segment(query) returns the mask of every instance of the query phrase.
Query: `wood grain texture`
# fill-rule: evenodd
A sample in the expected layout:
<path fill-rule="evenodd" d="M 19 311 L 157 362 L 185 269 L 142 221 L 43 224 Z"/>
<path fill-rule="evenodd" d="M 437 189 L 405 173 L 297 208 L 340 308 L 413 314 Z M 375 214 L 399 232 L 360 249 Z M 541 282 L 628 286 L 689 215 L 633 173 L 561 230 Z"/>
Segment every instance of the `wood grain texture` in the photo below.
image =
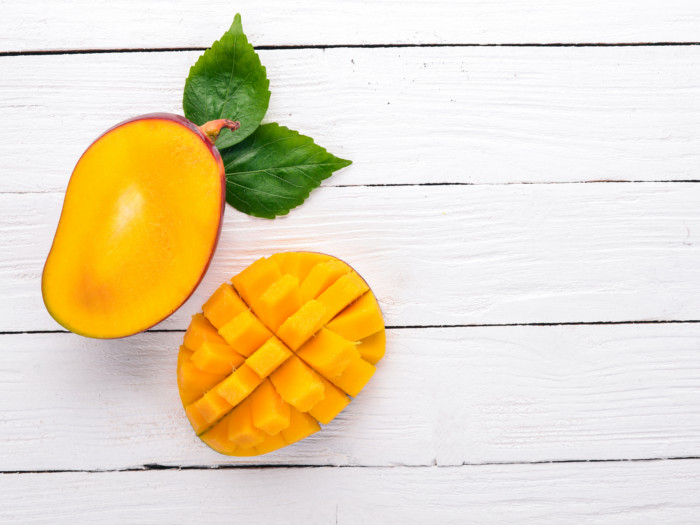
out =
<path fill-rule="evenodd" d="M 649 184 L 526 185 L 437 187 L 321 188 L 300 208 L 280 220 L 254 219 L 227 208 L 219 247 L 207 275 L 189 302 L 158 327 L 185 329 L 191 316 L 217 287 L 258 258 L 279 251 L 309 250 L 332 254 L 350 263 L 366 278 L 379 298 L 388 326 L 425 325 L 697 319 L 700 308 L 700 247 L 699 184 Z M 61 328 L 48 316 L 40 296 L 40 276 L 59 216 L 62 194 L 0 194 L 0 285 L 5 300 L 0 303 L 0 331 L 44 330 Z"/>
<path fill-rule="evenodd" d="M 303 50 L 261 51 L 261 59 L 268 69 L 273 95 L 266 121 L 277 121 L 310 136 L 336 154 L 355 162 L 327 181 L 325 185 L 431 183 L 457 182 L 478 184 L 610 180 L 695 180 L 700 178 L 700 46 L 689 47 L 591 48 L 451 48 Z M 0 133 L 0 191 L 63 191 L 78 157 L 102 131 L 129 117 L 155 111 L 181 112 L 182 89 L 190 66 L 195 62 L 199 52 L 0 57 L 0 118 L 4 123 Z"/>
<path fill-rule="evenodd" d="M 106 1 L 77 0 L 58 2 L 38 0 L 29 3 L 1 0 L 0 51 L 131 48 L 207 47 L 226 30 L 236 11 L 243 14 L 244 27 L 255 45 L 394 44 L 453 43 L 511 43 L 697 41 L 700 28 L 700 7 L 691 0 L 630 0 L 611 2 L 592 0 L 586 2 L 547 0 L 443 0 L 432 2 L 413 0 L 373 2 L 369 0 L 344 0 L 332 2 L 308 1 L 301 4 L 275 0 L 262 3 L 251 0 L 241 0 L 233 4 L 224 0 L 189 0 L 185 2 L 141 2 L 136 0 Z"/>
<path fill-rule="evenodd" d="M 452 524 L 472 523 L 513 524 L 612 524 L 671 523 L 677 525 L 696 524 L 699 507 L 700 475 L 694 461 L 675 461 L 664 463 L 563 464 L 442 468 L 339 469 L 335 468 L 309 469 L 118 472 L 93 474 L 85 473 L 66 473 L 46 475 L 0 475 L 0 489 L 7 504 L 0 507 L 0 518 L 7 522 L 36 523 L 74 523 L 77 516 L 88 522 L 145 524 L 158 523 L 197 523 L 206 520 L 238 523 L 293 524 L 422 524 L 429 523 Z"/>
<path fill-rule="evenodd" d="M 700 456 L 700 325 L 669 324 L 657 325 L 456 328 L 389 330 L 386 358 L 367 387 L 338 418 L 318 434 L 298 444 L 258 458 L 229 458 L 211 451 L 197 439 L 185 417 L 177 392 L 175 370 L 177 349 L 182 339 L 182 333 L 150 333 L 114 341 L 91 340 L 70 334 L 1 335 L 0 412 L 3 445 L 0 455 L 0 470 L 81 469 L 124 469 L 152 463 L 176 466 L 233 464 L 360 465 L 454 465 L 505 462 Z"/>

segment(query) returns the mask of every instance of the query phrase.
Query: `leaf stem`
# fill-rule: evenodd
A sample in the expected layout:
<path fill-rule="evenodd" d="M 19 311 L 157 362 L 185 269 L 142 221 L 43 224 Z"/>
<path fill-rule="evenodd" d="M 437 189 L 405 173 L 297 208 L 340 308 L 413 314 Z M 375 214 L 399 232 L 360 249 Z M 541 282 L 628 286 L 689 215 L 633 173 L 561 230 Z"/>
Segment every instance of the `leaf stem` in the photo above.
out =
<path fill-rule="evenodd" d="M 200 131 L 207 136 L 212 143 L 215 143 L 222 129 L 226 128 L 232 131 L 238 130 L 240 127 L 240 122 L 226 119 L 216 119 L 208 122 L 199 127 Z"/>

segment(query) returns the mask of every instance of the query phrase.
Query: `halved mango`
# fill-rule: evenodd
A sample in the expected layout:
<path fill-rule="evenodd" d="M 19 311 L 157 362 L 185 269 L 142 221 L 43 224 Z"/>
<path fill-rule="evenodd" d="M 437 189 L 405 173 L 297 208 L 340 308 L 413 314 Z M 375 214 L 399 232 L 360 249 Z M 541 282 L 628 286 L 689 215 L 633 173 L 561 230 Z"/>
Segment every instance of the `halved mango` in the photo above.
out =
<path fill-rule="evenodd" d="M 357 396 L 375 372 L 374 364 L 384 355 L 385 329 L 379 306 L 364 280 L 347 264 L 329 256 L 315 253 L 281 253 L 257 261 L 232 279 L 233 288 L 227 284 L 216 290 L 204 307 L 208 320 L 200 314 L 194 317 L 184 339 L 198 352 L 192 352 L 184 346 L 178 361 L 180 372 L 185 378 L 198 365 L 205 370 L 219 371 L 229 367 L 216 354 L 231 347 L 247 358 L 233 372 L 216 383 L 206 376 L 191 383 L 207 382 L 207 389 L 183 390 L 184 383 L 180 385 L 183 402 L 192 425 L 206 444 L 225 455 L 246 456 L 266 453 L 297 441 L 319 430 L 319 423 L 328 424 L 350 403 L 350 396 Z M 199 398 L 193 399 L 194 392 L 199 392 Z M 218 324 L 218 333 L 212 323 Z"/>
<path fill-rule="evenodd" d="M 156 324 L 174 312 L 188 298 L 200 281 L 208 266 L 218 240 L 224 209 L 225 188 L 224 167 L 218 152 L 205 132 L 183 117 L 163 113 L 145 115 L 124 121 L 107 131 L 89 146 L 76 165 L 69 182 L 58 227 L 42 274 L 42 294 L 47 309 L 57 322 L 75 333 L 94 338 L 117 338 L 140 332 Z"/>

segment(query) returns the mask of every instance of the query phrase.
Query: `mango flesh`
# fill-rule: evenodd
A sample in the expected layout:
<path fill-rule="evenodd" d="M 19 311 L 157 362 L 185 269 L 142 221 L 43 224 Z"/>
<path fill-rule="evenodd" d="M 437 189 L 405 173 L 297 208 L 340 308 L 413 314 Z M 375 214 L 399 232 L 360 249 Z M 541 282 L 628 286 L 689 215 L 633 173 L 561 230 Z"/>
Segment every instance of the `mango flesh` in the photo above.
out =
<path fill-rule="evenodd" d="M 223 215 L 225 192 L 224 168 L 218 152 L 205 134 L 183 117 L 167 114 L 150 114 L 126 121 L 107 131 L 88 148 L 77 163 L 69 182 L 59 223 L 42 275 L 42 295 L 48 311 L 61 325 L 78 334 L 98 338 L 117 338 L 140 332 L 156 324 L 174 312 L 191 294 L 207 269 L 218 240 Z"/>
<path fill-rule="evenodd" d="M 320 430 L 320 424 L 329 424 L 365 386 L 375 371 L 375 365 L 384 355 L 385 333 L 382 315 L 377 302 L 365 281 L 347 264 L 328 255 L 302 252 L 287 252 L 260 259 L 231 279 L 234 286 L 223 284 L 204 305 L 204 313 L 194 315 L 178 358 L 178 384 L 185 412 L 194 430 L 209 447 L 225 455 L 250 456 L 267 453 L 298 441 Z M 229 371 L 225 375 L 211 373 Z"/>

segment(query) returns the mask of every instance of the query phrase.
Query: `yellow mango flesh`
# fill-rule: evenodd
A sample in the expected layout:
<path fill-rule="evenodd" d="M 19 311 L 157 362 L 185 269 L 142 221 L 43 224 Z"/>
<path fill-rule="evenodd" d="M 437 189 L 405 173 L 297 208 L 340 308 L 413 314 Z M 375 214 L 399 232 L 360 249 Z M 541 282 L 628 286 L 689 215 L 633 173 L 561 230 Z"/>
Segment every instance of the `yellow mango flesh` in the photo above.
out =
<path fill-rule="evenodd" d="M 229 422 L 228 437 L 231 442 L 243 448 L 249 448 L 262 443 L 265 439 L 265 434 L 253 424 L 252 403 L 252 396 L 241 403 L 233 410 Z"/>
<path fill-rule="evenodd" d="M 260 321 L 251 311 L 247 310 L 241 313 L 222 327 L 219 332 L 226 342 L 238 352 L 246 357 L 251 355 L 258 347 L 273 335 Z"/>
<path fill-rule="evenodd" d="M 271 337 L 257 350 L 251 356 L 247 358 L 246 363 L 249 367 L 255 371 L 258 376 L 265 378 L 284 362 L 292 353 L 280 340 L 275 337 Z"/>
<path fill-rule="evenodd" d="M 247 305 L 241 300 L 230 284 L 224 283 L 210 298 L 203 306 L 203 311 L 204 315 L 217 330 L 226 324 L 238 315 L 248 309 Z"/>
<path fill-rule="evenodd" d="M 369 288 L 365 282 L 360 276 L 353 272 L 345 275 L 341 277 L 319 295 L 318 301 L 326 307 L 322 320 L 324 324 L 330 321 L 342 310 L 368 290 Z"/>
<path fill-rule="evenodd" d="M 315 299 L 331 285 L 341 277 L 351 271 L 351 267 L 339 260 L 333 260 L 318 264 L 312 268 L 300 286 L 300 293 L 303 301 L 307 301 Z"/>
<path fill-rule="evenodd" d="M 376 300 L 370 290 L 345 309 L 327 324 L 328 329 L 351 341 L 358 341 L 384 329 L 383 319 Z"/>
<path fill-rule="evenodd" d="M 323 424 L 328 424 L 349 404 L 350 400 L 346 394 L 341 390 L 322 377 L 321 379 L 324 384 L 324 399 L 313 406 L 307 413 L 315 418 L 319 422 Z"/>
<path fill-rule="evenodd" d="M 375 371 L 375 367 L 364 360 L 359 356 L 350 363 L 341 375 L 333 378 L 328 378 L 329 380 L 348 394 L 353 397 L 357 396 L 371 378 Z"/>
<path fill-rule="evenodd" d="M 145 330 L 171 314 L 187 299 L 199 282 L 208 265 L 218 239 L 223 209 L 223 167 L 220 157 L 209 141 L 193 125 L 180 116 L 162 114 L 145 116 L 125 122 L 106 132 L 87 149 L 76 165 L 68 186 L 58 227 L 42 276 L 42 295 L 48 311 L 61 325 L 78 334 L 99 338 L 123 337 Z"/>
<path fill-rule="evenodd" d="M 303 282 L 311 270 L 325 261 L 331 260 L 331 257 L 323 254 L 299 252 L 285 252 L 273 255 L 270 259 L 276 262 L 282 274 L 287 274 L 292 275 L 298 278 L 299 282 Z M 335 261 L 340 262 L 336 258 Z"/>
<path fill-rule="evenodd" d="M 289 275 L 285 275 L 269 286 L 259 299 L 256 308 L 256 313 L 262 322 L 273 331 L 277 331 L 282 324 L 302 306 L 299 290 L 299 281 L 296 277 Z"/>
<path fill-rule="evenodd" d="M 384 355 L 385 331 L 379 306 L 364 280 L 345 263 L 326 255 L 311 253 L 281 253 L 258 261 L 232 278 L 233 286 L 224 283 L 204 305 L 204 314 L 194 315 L 178 359 L 178 384 L 187 415 L 193 427 L 207 445 L 224 455 L 246 456 L 267 453 L 293 443 L 316 432 L 335 418 L 365 386 L 375 371 L 374 365 Z M 222 357 L 232 350 L 238 353 L 235 363 Z"/>
<path fill-rule="evenodd" d="M 297 351 L 297 355 L 319 372 L 325 377 L 330 378 L 339 376 L 352 361 L 360 356 L 353 343 L 331 331 L 323 327 L 319 332 Z"/>
<path fill-rule="evenodd" d="M 323 399 L 324 395 L 324 389 L 323 384 L 319 376 L 307 365 L 296 356 L 292 356 L 277 370 L 269 377 L 278 392 L 285 401 L 304 413 L 312 408 L 315 404 Z"/>
<path fill-rule="evenodd" d="M 215 387 L 215 391 L 223 398 L 227 400 L 233 407 L 244 399 L 259 385 L 262 380 L 248 365 L 244 364 Z"/>
<path fill-rule="evenodd" d="M 274 435 L 290 425 L 290 405 L 284 401 L 269 380 L 265 380 L 255 391 L 250 397 L 251 401 L 253 422 L 254 426 L 270 435 Z"/>
<path fill-rule="evenodd" d="M 229 374 L 245 361 L 245 358 L 228 345 L 219 343 L 213 343 L 205 341 L 199 348 L 190 358 L 191 360 L 200 370 L 214 374 Z"/>
<path fill-rule="evenodd" d="M 282 274 L 277 264 L 271 260 L 262 258 L 257 261 L 237 275 L 231 278 L 235 288 L 243 300 L 249 305 L 254 306 L 258 299 L 272 283 L 281 278 Z"/>
<path fill-rule="evenodd" d="M 385 330 L 382 330 L 360 341 L 357 347 L 357 349 L 363 359 L 371 364 L 376 365 L 383 357 L 385 353 L 386 341 L 386 335 Z"/>
<path fill-rule="evenodd" d="M 196 351 L 201 346 L 203 342 L 208 341 L 219 344 L 226 344 L 225 340 L 219 335 L 216 329 L 207 320 L 201 313 L 194 315 L 184 337 L 184 345 L 192 351 Z"/>
<path fill-rule="evenodd" d="M 291 407 L 290 412 L 290 425 L 285 429 L 280 432 L 287 443 L 291 444 L 303 439 L 320 430 L 320 427 L 317 421 L 311 416 L 304 412 Z"/>
<path fill-rule="evenodd" d="M 325 314 L 325 307 L 318 301 L 313 300 L 308 302 L 286 320 L 280 327 L 277 332 L 278 336 L 293 350 L 296 350 L 323 326 L 323 318 Z"/>

